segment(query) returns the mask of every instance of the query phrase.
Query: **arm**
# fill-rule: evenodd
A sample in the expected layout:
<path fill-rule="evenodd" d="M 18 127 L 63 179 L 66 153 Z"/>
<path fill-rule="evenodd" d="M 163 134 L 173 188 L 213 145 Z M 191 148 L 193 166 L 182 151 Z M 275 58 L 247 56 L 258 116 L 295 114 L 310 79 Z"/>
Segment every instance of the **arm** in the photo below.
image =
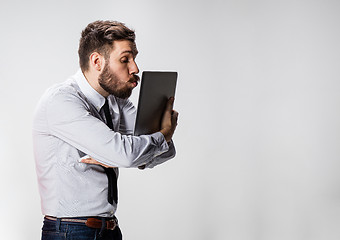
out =
<path fill-rule="evenodd" d="M 158 156 L 157 156 L 151 161 L 146 164 L 142 167 L 139 167 L 139 169 L 152 168 L 165 162 L 175 157 L 176 153 L 175 147 L 173 141 L 172 141 L 170 142 L 169 143 L 169 150 L 166 152 Z"/>
<path fill-rule="evenodd" d="M 146 168 L 152 168 L 165 162 L 175 157 L 176 153 L 176 151 L 173 142 L 169 143 L 169 150 L 166 152 L 158 156 L 157 156 L 150 161 L 149 161 L 145 164 L 139 166 L 137 167 L 141 170 L 143 170 Z M 80 159 L 80 162 L 90 164 L 95 164 L 100 165 L 106 168 L 111 167 L 112 167 L 99 162 L 93 158 L 91 158 L 91 157 L 87 155 Z"/>
<path fill-rule="evenodd" d="M 164 163 L 166 161 L 175 157 L 176 153 L 175 147 L 173 141 L 171 140 L 177 125 L 178 113 L 173 110 L 174 98 L 170 98 L 164 110 L 164 114 L 160 132 L 162 133 L 167 140 L 169 148 L 169 150 L 161 154 L 156 156 L 149 162 L 143 166 L 138 167 L 141 169 L 148 168 L 152 168 L 157 165 Z M 122 106 L 121 115 L 121 121 L 120 132 L 126 134 L 132 134 L 133 132 L 135 119 L 136 117 L 136 112 L 135 108 L 132 103 L 128 100 L 123 100 L 125 104 L 119 104 Z"/>
<path fill-rule="evenodd" d="M 165 139 L 168 138 L 168 149 L 166 152 L 157 154 L 144 164 L 138 166 L 139 169 L 152 168 L 169 160 L 175 157 L 176 153 L 175 147 L 173 142 L 171 139 L 173 135 L 177 125 L 178 114 L 173 108 L 174 98 L 170 98 L 166 107 L 161 126 L 162 127 L 161 131 Z M 130 118 L 130 120 L 135 118 L 135 112 L 132 103 L 128 102 L 125 106 L 125 111 L 123 111 L 121 122 L 123 123 L 123 126 L 130 126 L 130 131 L 128 127 L 122 129 L 129 133 L 133 131 L 133 124 L 127 124 L 132 121 L 125 121 Z M 82 160 L 83 163 L 94 164 L 98 164 L 107 167 L 97 161 L 93 158 L 88 157 L 88 158 Z"/>
<path fill-rule="evenodd" d="M 169 148 L 162 134 L 158 132 L 153 134 L 140 136 L 122 135 L 121 133 L 112 131 L 106 124 L 90 114 L 84 101 L 75 94 L 59 91 L 50 98 L 47 107 L 47 114 L 48 124 L 51 134 L 59 138 L 80 150 L 86 153 L 99 162 L 108 166 L 125 167 L 136 167 L 148 163 L 154 157 L 168 151 Z"/>
<path fill-rule="evenodd" d="M 139 167 L 139 169 L 152 168 L 157 165 L 161 164 L 172 158 L 176 155 L 176 152 L 173 141 L 172 142 L 172 137 L 176 129 L 177 125 L 178 116 L 178 112 L 173 110 L 174 99 L 173 97 L 169 99 L 165 109 L 161 125 L 161 129 L 160 131 L 164 136 L 168 144 L 169 148 L 169 150 L 157 156 L 151 161 L 146 164 Z"/>

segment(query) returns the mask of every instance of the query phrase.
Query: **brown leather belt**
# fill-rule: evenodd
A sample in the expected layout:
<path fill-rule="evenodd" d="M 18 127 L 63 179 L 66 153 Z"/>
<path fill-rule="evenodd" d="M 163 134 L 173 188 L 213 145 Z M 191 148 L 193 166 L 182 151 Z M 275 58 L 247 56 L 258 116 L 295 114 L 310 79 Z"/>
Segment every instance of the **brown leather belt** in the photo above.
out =
<path fill-rule="evenodd" d="M 64 222 L 65 222 L 84 223 L 87 227 L 99 229 L 103 228 L 102 227 L 103 222 L 102 219 L 100 219 L 93 217 L 91 217 L 86 219 L 68 218 L 61 218 L 60 220 Z M 114 230 L 118 223 L 117 219 L 114 217 L 115 218 L 105 220 L 105 229 L 110 230 Z M 57 218 L 50 216 L 45 216 L 45 218 L 56 222 Z"/>

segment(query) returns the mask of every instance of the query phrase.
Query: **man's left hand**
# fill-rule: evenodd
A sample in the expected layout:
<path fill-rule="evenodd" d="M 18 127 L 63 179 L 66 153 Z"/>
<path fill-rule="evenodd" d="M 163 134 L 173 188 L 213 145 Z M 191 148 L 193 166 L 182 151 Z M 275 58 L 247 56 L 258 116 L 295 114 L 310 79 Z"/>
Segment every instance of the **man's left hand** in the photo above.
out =
<path fill-rule="evenodd" d="M 106 168 L 114 168 L 116 167 L 112 167 L 99 162 L 96 160 L 90 157 L 91 158 L 86 158 L 81 160 L 80 162 L 88 164 L 91 164 L 100 165 Z"/>

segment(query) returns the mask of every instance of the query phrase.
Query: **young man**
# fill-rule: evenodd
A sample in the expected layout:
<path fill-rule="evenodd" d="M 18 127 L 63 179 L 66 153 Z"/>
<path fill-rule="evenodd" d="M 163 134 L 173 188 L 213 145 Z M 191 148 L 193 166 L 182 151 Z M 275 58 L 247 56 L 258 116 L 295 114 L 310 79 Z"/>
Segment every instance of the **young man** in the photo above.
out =
<path fill-rule="evenodd" d="M 160 131 L 150 135 L 132 136 L 135 116 L 135 108 L 128 99 L 133 89 L 138 83 L 139 79 L 137 75 L 139 71 L 135 61 L 137 51 L 134 32 L 121 23 L 113 21 L 96 21 L 88 25 L 82 33 L 79 46 L 80 70 L 72 77 L 65 82 L 54 86 L 47 90 L 39 102 L 35 115 L 33 126 L 33 137 L 36 165 L 42 208 L 42 212 L 45 216 L 41 239 L 123 239 L 115 215 L 118 201 L 117 188 L 118 167 L 126 167 L 151 168 L 174 157 L 175 149 L 171 139 L 176 128 L 178 113 L 172 109 L 174 99 L 170 98 L 166 107 Z"/>

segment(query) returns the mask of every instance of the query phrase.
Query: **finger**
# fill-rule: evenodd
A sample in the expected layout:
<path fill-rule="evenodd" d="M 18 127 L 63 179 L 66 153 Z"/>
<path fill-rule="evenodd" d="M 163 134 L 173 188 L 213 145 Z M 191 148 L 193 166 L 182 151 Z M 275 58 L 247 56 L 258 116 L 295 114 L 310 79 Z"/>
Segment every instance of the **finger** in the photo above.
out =
<path fill-rule="evenodd" d="M 178 118 L 179 113 L 175 110 L 172 110 L 172 116 L 176 118 Z"/>
<path fill-rule="evenodd" d="M 88 162 L 90 158 L 86 158 L 88 159 L 81 159 L 81 162 L 86 163 Z"/>
<path fill-rule="evenodd" d="M 114 168 L 116 167 L 112 167 L 108 165 L 98 162 L 98 161 L 91 158 L 86 158 L 88 159 L 82 159 L 81 161 L 82 163 L 91 164 L 100 165 L 106 168 Z"/>
<path fill-rule="evenodd" d="M 173 109 L 174 99 L 174 97 L 170 97 L 167 102 L 166 108 L 166 112 L 167 111 L 171 113 Z"/>
<path fill-rule="evenodd" d="M 172 121 L 177 123 L 179 113 L 178 112 L 173 110 L 171 118 L 172 118 Z"/>
<path fill-rule="evenodd" d="M 82 159 L 81 162 L 84 163 L 91 164 L 95 164 L 96 162 L 97 161 L 90 158 L 86 159 Z"/>
<path fill-rule="evenodd" d="M 108 166 L 110 165 L 100 164 L 102 166 L 106 168 L 115 168 L 110 166 Z"/>
<path fill-rule="evenodd" d="M 97 163 L 99 162 L 94 159 L 90 157 L 86 158 L 83 158 L 81 161 L 81 162 L 86 163 Z"/>

